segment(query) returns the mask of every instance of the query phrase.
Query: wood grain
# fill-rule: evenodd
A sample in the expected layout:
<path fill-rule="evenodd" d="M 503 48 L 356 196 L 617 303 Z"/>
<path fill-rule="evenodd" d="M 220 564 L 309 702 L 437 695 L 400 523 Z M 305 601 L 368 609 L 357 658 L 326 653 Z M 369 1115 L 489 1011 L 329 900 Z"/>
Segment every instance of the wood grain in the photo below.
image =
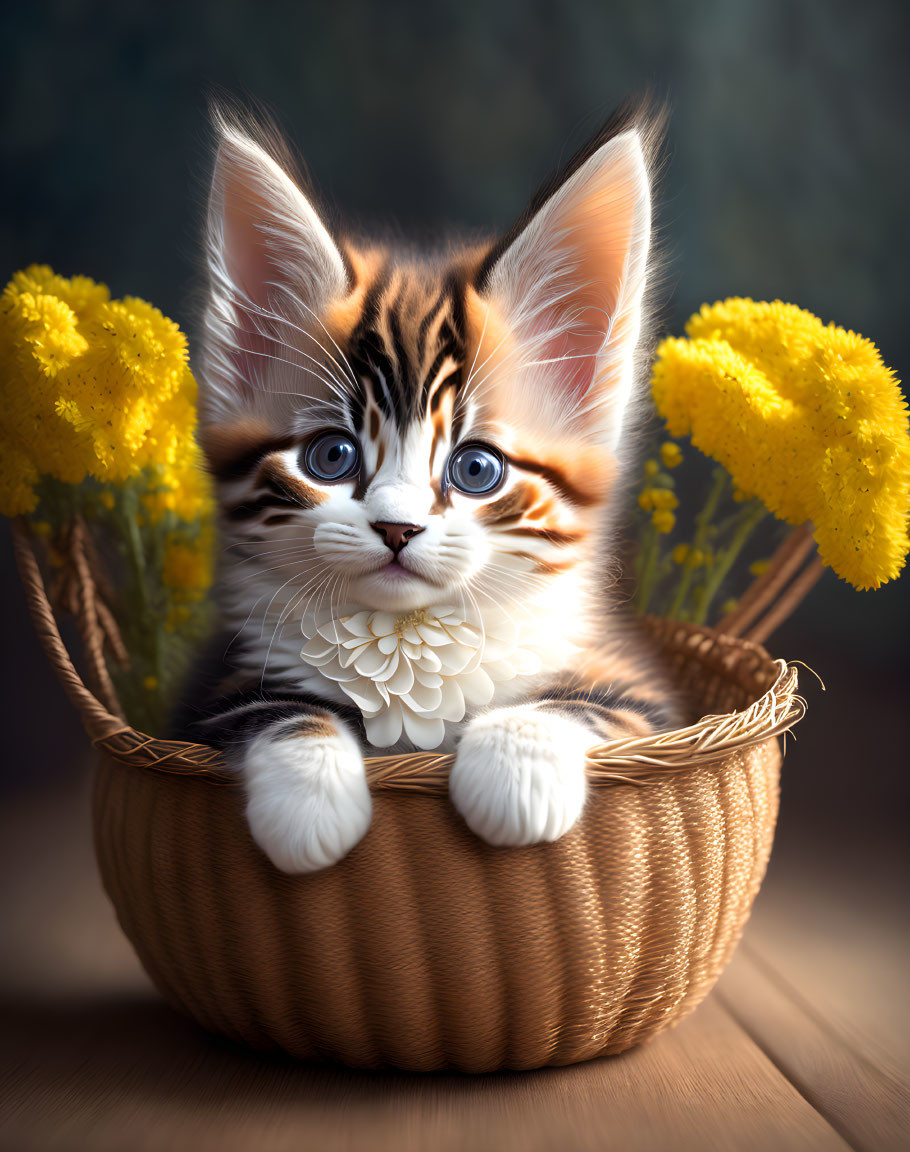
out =
<path fill-rule="evenodd" d="M 135 1150 L 186 1149 L 271 1152 L 304 1148 L 417 1152 L 424 1149 L 550 1152 L 554 1149 L 603 1150 L 740 1150 L 744 1152 L 799 1149 L 840 1150 L 849 1147 L 716 1003 L 710 1001 L 682 1026 L 632 1053 L 569 1068 L 479 1077 L 357 1072 L 331 1068 L 307 1068 L 283 1060 L 263 1059 L 214 1040 L 155 1000 L 143 997 L 7 1005 L 4 1012 L 5 1073 L 0 1091 L 3 1148 L 18 1152 L 59 1149 L 85 1152 L 128 1147 Z"/>
<path fill-rule="evenodd" d="M 166 1149 L 239 1152 L 398 1150 L 591 1152 L 765 1152 L 885 1147 L 874 1142 L 890 1123 L 889 1099 L 862 1099 L 869 1086 L 831 1065 L 827 1056 L 803 1052 L 807 1034 L 791 1027 L 787 995 L 772 1002 L 766 979 L 739 963 L 721 999 L 714 995 L 676 1029 L 627 1054 L 560 1070 L 479 1076 L 360 1073 L 257 1056 L 212 1038 L 160 1002 L 126 946 L 98 884 L 91 855 L 85 782 L 64 792 L 27 798 L 0 814 L 0 868 L 7 881 L 0 910 L 6 938 L 0 969 L 0 1148 L 5 1152 L 158 1152 Z M 749 1004 L 760 1014 L 767 1001 L 770 1031 L 761 1038 L 746 1015 Z M 863 1117 L 865 1143 L 847 1131 L 842 1111 Z M 734 998 L 745 1028 L 728 1008 Z M 840 1113 L 831 1103 L 831 1094 L 843 1100 Z"/>
<path fill-rule="evenodd" d="M 869 1051 L 858 1047 L 855 1039 L 841 1032 L 824 1016 L 756 949 L 743 944 L 716 991 L 715 998 L 808 1101 L 860 1152 L 904 1152 L 910 1145 L 910 1092 L 906 1083 L 882 1066 Z"/>

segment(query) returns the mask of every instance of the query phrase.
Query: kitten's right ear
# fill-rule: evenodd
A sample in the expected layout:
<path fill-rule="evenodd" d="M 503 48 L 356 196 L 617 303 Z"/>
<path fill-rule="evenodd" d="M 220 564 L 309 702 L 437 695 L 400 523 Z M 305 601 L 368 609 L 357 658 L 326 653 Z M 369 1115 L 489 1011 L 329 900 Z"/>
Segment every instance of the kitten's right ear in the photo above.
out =
<path fill-rule="evenodd" d="M 271 154 L 230 120 L 216 113 L 215 122 L 219 143 L 208 205 L 207 228 L 207 257 L 209 288 L 206 318 L 203 412 L 208 418 L 221 419 L 255 406 L 255 392 L 268 391 L 268 359 L 276 355 L 276 342 L 287 344 L 295 326 L 308 329 L 329 303 L 347 294 L 348 278 L 343 257 L 317 213 L 291 177 Z"/>

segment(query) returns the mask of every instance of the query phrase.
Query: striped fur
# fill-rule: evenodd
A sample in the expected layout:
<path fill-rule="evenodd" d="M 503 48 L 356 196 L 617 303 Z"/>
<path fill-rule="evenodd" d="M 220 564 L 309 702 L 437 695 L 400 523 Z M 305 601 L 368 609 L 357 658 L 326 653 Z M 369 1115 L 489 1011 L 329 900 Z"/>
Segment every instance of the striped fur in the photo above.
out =
<path fill-rule="evenodd" d="M 490 711 L 446 724 L 445 748 L 458 748 L 452 796 L 473 829 L 497 844 L 553 838 L 573 823 L 584 800 L 584 748 L 601 739 L 674 724 L 678 713 L 648 652 L 610 608 L 613 515 L 634 426 L 635 368 L 645 289 L 650 207 L 645 155 L 646 127 L 623 124 L 573 164 L 519 227 L 498 245 L 465 248 L 433 261 L 333 237 L 262 138 L 223 117 L 209 219 L 210 293 L 201 398 L 202 442 L 217 484 L 224 549 L 219 588 L 227 636 L 224 681 L 196 711 L 191 733 L 229 749 L 246 776 L 253 833 L 266 852 L 288 870 L 306 870 L 346 852 L 363 831 L 368 802 L 358 783 L 352 809 L 338 781 L 362 777 L 363 723 L 339 685 L 300 660 L 301 632 L 324 609 L 362 608 L 401 612 L 454 603 L 482 632 L 508 617 L 546 656 L 547 671 L 500 681 Z M 487 445 L 506 463 L 502 485 L 481 496 L 460 492 L 447 468 L 454 451 L 466 445 Z M 360 454 L 356 471 L 338 483 L 321 480 L 306 466 L 308 446 L 328 429 L 346 435 Z M 313 763 L 319 761 L 328 827 L 296 839 L 298 855 L 283 842 L 295 794 L 310 796 Z M 420 527 L 394 556 L 376 523 Z M 537 813 L 520 812 L 524 762 L 543 806 Z"/>

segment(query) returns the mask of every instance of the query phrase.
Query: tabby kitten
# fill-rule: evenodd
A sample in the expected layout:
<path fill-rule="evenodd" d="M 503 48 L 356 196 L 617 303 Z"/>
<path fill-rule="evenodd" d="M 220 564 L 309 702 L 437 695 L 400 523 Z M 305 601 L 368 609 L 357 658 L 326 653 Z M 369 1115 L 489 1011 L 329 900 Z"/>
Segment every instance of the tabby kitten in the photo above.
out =
<path fill-rule="evenodd" d="M 277 868 L 296 874 L 326 867 L 346 854 L 366 833 L 372 816 L 363 755 L 420 748 L 455 752 L 450 799 L 472 830 L 492 845 L 520 845 L 557 839 L 576 823 L 586 800 L 585 749 L 609 737 L 646 733 L 678 723 L 676 708 L 641 639 L 609 607 L 606 573 L 615 573 L 610 526 L 642 385 L 636 363 L 648 269 L 650 210 L 647 125 L 629 119 L 606 130 L 531 207 L 509 234 L 492 245 L 466 246 L 430 260 L 333 233 L 294 179 L 280 150 L 260 132 L 219 116 L 219 143 L 208 213 L 208 295 L 200 397 L 201 441 L 217 484 L 223 553 L 219 598 L 230 639 L 227 678 L 185 734 L 222 747 L 245 778 L 251 834 Z"/>

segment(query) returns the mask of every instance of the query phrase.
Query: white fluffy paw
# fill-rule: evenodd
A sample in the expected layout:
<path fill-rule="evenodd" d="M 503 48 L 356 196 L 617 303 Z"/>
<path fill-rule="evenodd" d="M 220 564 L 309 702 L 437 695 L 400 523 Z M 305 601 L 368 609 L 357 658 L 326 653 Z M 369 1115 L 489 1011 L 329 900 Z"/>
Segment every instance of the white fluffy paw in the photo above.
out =
<path fill-rule="evenodd" d="M 354 738 L 342 728 L 326 723 L 322 735 L 304 734 L 289 723 L 257 735 L 246 748 L 243 764 L 247 793 L 247 817 L 254 840 L 277 868 L 287 873 L 307 873 L 328 867 L 343 857 L 364 836 L 370 824 L 371 804 L 361 751 Z"/>
<path fill-rule="evenodd" d="M 460 741 L 450 779 L 450 793 L 455 806 L 476 834 L 492 845 L 525 845 L 558 839 L 574 825 L 582 811 L 586 797 L 585 750 L 595 742 L 590 731 L 574 721 L 531 705 L 492 711 L 471 722 Z"/>

